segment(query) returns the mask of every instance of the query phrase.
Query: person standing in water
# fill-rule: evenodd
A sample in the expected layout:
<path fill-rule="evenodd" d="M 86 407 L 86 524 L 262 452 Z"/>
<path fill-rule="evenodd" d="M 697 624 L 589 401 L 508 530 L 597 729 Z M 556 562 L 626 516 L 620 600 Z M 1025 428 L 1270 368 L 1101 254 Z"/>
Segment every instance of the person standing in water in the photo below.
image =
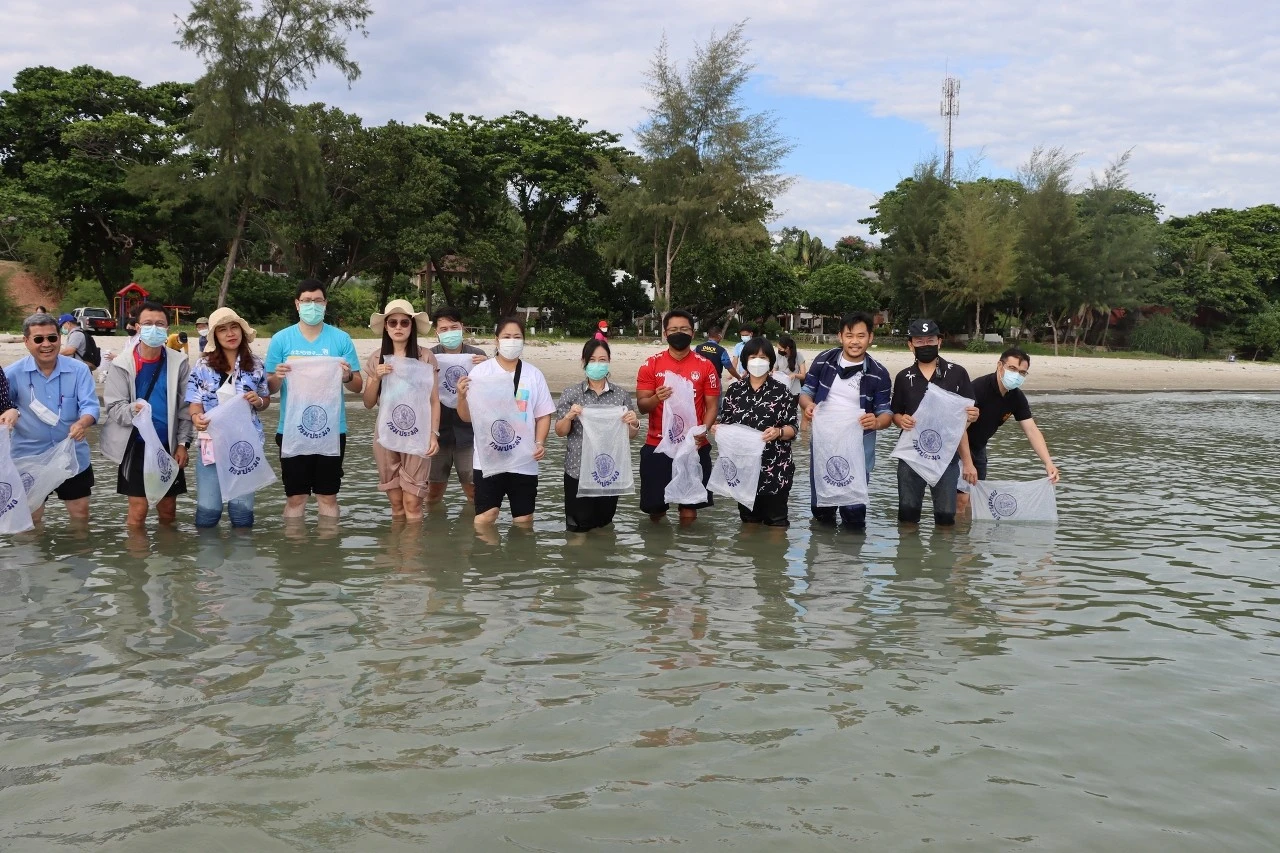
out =
<path fill-rule="evenodd" d="M 417 338 L 419 334 L 426 336 L 431 327 L 425 312 L 415 312 L 411 303 L 403 299 L 395 299 L 386 305 L 383 313 L 373 313 L 368 328 L 381 335 L 381 348 L 369 355 L 364 364 L 365 377 L 362 392 L 365 408 L 371 409 L 378 405 L 384 379 L 394 372 L 392 365 L 384 363 L 387 356 L 419 360 L 436 371 L 438 366 L 434 356 L 428 349 L 420 348 Z M 439 375 L 432 387 L 430 400 L 432 432 L 426 457 L 386 449 L 374 437 L 373 452 L 379 476 L 379 490 L 386 494 L 391 507 L 392 518 L 419 522 L 422 518 L 422 505 L 428 489 L 429 458 L 437 452 L 440 429 Z"/>
<path fill-rule="evenodd" d="M 471 424 L 460 419 L 456 407 L 441 403 L 439 427 L 439 451 L 431 457 L 428 478 L 427 504 L 442 501 L 452 469 L 456 468 L 458 480 L 467 500 L 474 502 L 473 461 L 473 432 Z M 464 343 L 465 329 L 461 314 L 456 308 L 445 307 L 437 310 L 434 317 L 434 327 L 439 343 L 431 349 L 434 356 L 471 354 L 473 365 L 485 361 L 487 356 L 480 348 Z M 443 371 L 437 378 L 437 385 L 447 380 Z"/>

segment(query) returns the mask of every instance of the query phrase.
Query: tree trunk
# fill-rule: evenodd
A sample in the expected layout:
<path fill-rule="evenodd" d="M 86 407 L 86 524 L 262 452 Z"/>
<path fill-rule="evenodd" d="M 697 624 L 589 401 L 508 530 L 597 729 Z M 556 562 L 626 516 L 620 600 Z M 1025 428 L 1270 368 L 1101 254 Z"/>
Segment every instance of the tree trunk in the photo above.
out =
<path fill-rule="evenodd" d="M 227 260 L 217 302 L 217 308 L 225 307 L 230 284 L 239 250 L 239 246 L 245 227 L 249 210 L 249 200 L 247 196 L 242 203 Z"/>
<path fill-rule="evenodd" d="M 388 272 L 384 272 L 380 286 L 379 294 L 380 298 L 378 305 L 381 309 L 386 305 L 389 300 L 393 278 L 392 274 Z"/>
<path fill-rule="evenodd" d="M 1047 314 L 1048 321 L 1050 324 L 1053 337 L 1054 355 L 1059 356 L 1058 343 L 1058 331 L 1057 324 L 1052 313 Z"/>
<path fill-rule="evenodd" d="M 975 340 L 982 336 L 980 318 L 981 316 L 981 301 L 978 299 L 975 309 L 975 325 L 974 330 Z"/>

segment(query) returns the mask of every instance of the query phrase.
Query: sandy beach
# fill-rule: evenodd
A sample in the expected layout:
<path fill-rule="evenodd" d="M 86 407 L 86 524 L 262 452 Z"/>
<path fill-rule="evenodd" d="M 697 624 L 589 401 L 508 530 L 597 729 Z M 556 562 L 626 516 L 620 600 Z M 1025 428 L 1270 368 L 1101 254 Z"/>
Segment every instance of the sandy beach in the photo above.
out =
<path fill-rule="evenodd" d="M 1159 360 L 1034 356 L 1026 389 L 1030 392 L 1154 391 L 1280 391 L 1280 364 L 1249 362 Z M 582 378 L 580 363 L 581 343 L 528 342 L 525 358 L 543 371 L 554 394 Z M 613 342 L 613 374 L 623 386 L 633 386 L 637 370 L 647 357 L 662 347 L 657 341 L 646 344 Z M 993 371 L 998 357 L 996 353 L 978 355 L 944 348 L 942 356 L 964 366 L 974 377 Z M 872 351 L 893 375 L 911 363 L 911 356 L 904 350 Z M 20 336 L 0 339 L 0 363 L 8 365 L 27 353 Z M 121 350 L 125 340 L 122 336 L 97 337 L 103 350 Z M 355 341 L 362 359 L 379 345 L 375 339 Z M 265 338 L 254 342 L 254 351 L 265 356 L 267 342 Z M 809 361 L 821 350 L 815 346 L 800 350 Z M 493 352 L 493 340 L 472 342 Z"/>

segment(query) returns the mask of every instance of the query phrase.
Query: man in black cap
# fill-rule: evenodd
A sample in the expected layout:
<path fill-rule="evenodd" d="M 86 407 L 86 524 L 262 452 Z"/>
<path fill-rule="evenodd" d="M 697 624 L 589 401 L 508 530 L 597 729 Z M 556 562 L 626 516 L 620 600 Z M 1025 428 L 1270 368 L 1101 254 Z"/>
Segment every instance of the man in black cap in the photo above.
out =
<path fill-rule="evenodd" d="M 941 337 L 939 326 L 932 319 L 915 319 L 908 326 L 909 346 L 915 357 L 915 363 L 898 374 L 894 381 L 891 405 L 893 423 L 904 431 L 916 427 L 914 416 L 930 384 L 972 400 L 974 396 L 969 376 L 963 367 L 949 362 L 939 356 Z M 968 483 L 977 482 L 977 473 L 972 461 L 966 437 L 962 437 L 958 450 L 938 483 L 930 488 L 936 526 L 954 526 L 956 511 L 956 486 L 962 474 Z M 899 458 L 897 471 L 899 500 L 898 517 L 900 523 L 918 523 L 921 517 L 926 481 L 904 461 Z M 969 424 L 977 420 L 980 411 L 974 405 L 967 408 Z"/>

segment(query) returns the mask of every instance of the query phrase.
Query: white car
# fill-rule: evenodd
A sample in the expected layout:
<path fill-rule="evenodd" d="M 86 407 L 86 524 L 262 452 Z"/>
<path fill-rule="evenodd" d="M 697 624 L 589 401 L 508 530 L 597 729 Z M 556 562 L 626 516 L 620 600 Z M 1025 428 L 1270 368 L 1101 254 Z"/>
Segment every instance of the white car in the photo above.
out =
<path fill-rule="evenodd" d="M 81 307 L 75 309 L 72 313 L 81 329 L 96 334 L 113 334 L 116 329 L 116 322 L 108 309 L 95 307 Z"/>

